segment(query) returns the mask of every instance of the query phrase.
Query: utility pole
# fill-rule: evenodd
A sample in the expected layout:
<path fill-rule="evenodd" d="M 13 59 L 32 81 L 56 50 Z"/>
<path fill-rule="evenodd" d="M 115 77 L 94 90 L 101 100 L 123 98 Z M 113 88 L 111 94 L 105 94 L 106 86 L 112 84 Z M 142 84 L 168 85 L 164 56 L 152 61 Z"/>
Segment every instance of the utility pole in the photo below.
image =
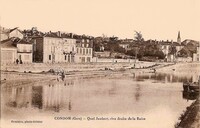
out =
<path fill-rule="evenodd" d="M 135 53 L 135 64 L 136 62 L 138 52 L 138 48 L 136 48 Z"/>

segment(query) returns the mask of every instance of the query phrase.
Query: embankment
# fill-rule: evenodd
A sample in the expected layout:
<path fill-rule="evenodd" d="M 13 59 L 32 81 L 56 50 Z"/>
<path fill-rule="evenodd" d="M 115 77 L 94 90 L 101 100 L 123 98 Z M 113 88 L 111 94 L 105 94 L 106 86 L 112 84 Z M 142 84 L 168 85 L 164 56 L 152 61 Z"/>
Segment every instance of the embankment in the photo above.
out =
<path fill-rule="evenodd" d="M 199 62 L 195 62 L 189 63 L 184 62 L 180 63 L 177 63 L 173 65 L 162 67 L 155 70 L 158 72 L 172 73 L 177 74 L 199 74 L 200 72 L 200 64 Z"/>
<path fill-rule="evenodd" d="M 61 69 L 67 71 L 85 71 L 104 70 L 105 68 L 110 69 L 131 68 L 131 67 L 140 68 L 144 68 L 149 67 L 155 65 L 155 62 L 139 62 L 135 63 L 79 63 L 62 63 L 48 64 L 40 63 L 24 64 L 20 64 L 2 65 L 1 68 L 2 71 L 8 71 L 25 72 L 46 72 L 50 70 L 51 69 Z"/>
<path fill-rule="evenodd" d="M 200 112 L 199 110 L 200 106 L 199 102 L 199 98 L 194 102 L 192 103 L 180 117 L 181 122 L 176 124 L 175 128 L 200 128 Z"/>

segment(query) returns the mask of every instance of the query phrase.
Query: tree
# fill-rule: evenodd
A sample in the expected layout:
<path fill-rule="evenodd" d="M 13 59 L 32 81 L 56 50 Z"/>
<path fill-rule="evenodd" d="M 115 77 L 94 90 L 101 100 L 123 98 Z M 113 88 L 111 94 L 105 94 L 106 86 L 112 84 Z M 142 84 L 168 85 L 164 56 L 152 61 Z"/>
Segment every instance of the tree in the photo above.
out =
<path fill-rule="evenodd" d="M 141 32 L 135 31 L 135 34 L 134 39 L 139 42 L 143 42 L 144 40 L 143 36 L 142 36 Z"/>

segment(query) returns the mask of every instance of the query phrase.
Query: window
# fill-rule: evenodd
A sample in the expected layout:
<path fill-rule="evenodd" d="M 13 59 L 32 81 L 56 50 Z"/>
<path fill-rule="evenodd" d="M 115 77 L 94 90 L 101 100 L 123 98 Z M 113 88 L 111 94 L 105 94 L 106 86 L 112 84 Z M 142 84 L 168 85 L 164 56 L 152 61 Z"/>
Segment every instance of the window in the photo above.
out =
<path fill-rule="evenodd" d="M 49 55 L 49 60 L 51 60 L 51 55 Z"/>
<path fill-rule="evenodd" d="M 85 62 L 85 57 L 82 57 L 82 62 Z"/>
<path fill-rule="evenodd" d="M 87 57 L 87 62 L 90 62 L 90 57 Z"/>
<path fill-rule="evenodd" d="M 65 55 L 65 60 L 67 60 L 67 55 Z"/>
<path fill-rule="evenodd" d="M 86 49 L 86 54 L 88 54 L 88 49 Z"/>
<path fill-rule="evenodd" d="M 85 49 L 83 49 L 83 55 L 85 55 Z"/>
<path fill-rule="evenodd" d="M 80 54 L 82 54 L 82 49 L 80 47 Z"/>
<path fill-rule="evenodd" d="M 77 53 L 79 53 L 78 48 L 77 49 Z"/>
<path fill-rule="evenodd" d="M 89 54 L 91 54 L 91 49 L 89 49 Z"/>
<path fill-rule="evenodd" d="M 68 55 L 68 62 L 70 62 L 70 55 Z"/>

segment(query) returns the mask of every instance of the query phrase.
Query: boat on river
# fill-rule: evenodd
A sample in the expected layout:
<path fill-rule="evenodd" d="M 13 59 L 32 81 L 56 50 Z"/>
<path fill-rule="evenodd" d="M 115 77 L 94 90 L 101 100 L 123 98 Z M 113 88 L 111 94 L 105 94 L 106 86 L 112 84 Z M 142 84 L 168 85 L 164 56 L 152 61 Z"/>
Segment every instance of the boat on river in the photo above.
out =
<path fill-rule="evenodd" d="M 190 82 L 184 82 L 183 85 L 183 90 L 186 92 L 199 92 L 199 88 L 200 86 L 199 82 L 192 82 L 194 83 Z"/>

